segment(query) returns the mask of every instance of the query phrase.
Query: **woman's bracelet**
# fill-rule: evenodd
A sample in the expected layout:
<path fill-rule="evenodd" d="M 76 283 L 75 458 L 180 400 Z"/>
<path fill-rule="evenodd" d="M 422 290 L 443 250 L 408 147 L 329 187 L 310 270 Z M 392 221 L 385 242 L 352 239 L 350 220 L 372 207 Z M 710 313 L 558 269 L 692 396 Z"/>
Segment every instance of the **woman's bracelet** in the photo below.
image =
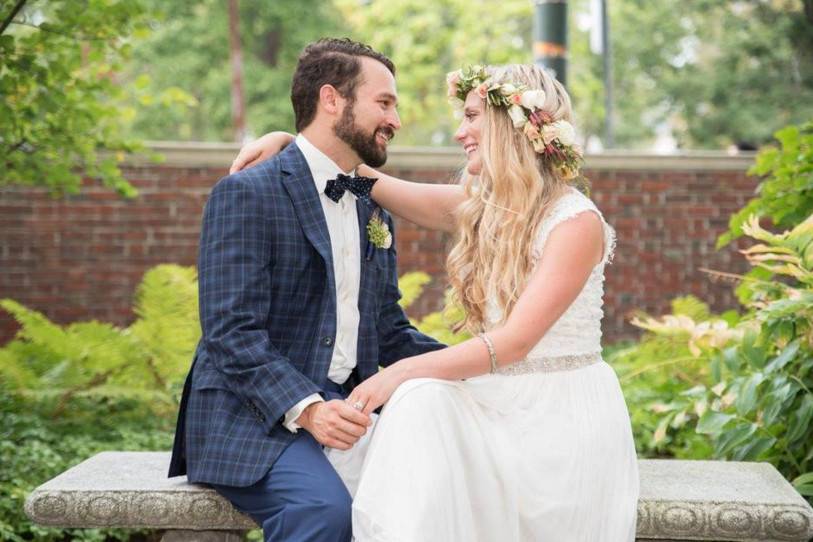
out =
<path fill-rule="evenodd" d="M 481 333 L 477 335 L 485 344 L 488 350 L 490 359 L 490 373 L 496 373 L 498 368 L 497 363 L 497 358 L 495 349 L 493 343 L 489 337 L 485 333 Z"/>

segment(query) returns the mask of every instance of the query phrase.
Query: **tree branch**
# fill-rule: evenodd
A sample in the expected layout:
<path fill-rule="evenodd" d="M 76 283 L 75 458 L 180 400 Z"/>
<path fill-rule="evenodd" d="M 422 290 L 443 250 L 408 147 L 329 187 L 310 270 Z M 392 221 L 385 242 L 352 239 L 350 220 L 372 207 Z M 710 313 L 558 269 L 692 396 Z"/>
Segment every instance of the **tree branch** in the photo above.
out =
<path fill-rule="evenodd" d="M 12 21 L 12 24 L 34 28 L 40 31 L 49 33 L 73 39 L 77 41 L 106 41 L 108 38 L 100 37 L 92 37 L 81 35 L 75 35 L 58 31 L 50 28 L 44 28 L 40 26 L 26 22 Z"/>
<path fill-rule="evenodd" d="M 0 25 L 0 36 L 12 22 L 14 18 L 24 6 L 27 0 L 18 0 L 16 5 L 12 9 L 10 13 Z"/>

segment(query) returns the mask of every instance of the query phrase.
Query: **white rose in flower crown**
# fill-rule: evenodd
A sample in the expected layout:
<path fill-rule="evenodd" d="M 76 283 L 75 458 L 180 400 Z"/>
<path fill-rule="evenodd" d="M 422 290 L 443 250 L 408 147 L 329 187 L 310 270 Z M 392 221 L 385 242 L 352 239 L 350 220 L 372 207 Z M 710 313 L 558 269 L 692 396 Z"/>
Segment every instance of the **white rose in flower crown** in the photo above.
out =
<path fill-rule="evenodd" d="M 555 129 L 556 137 L 563 146 L 572 146 L 575 142 L 576 136 L 574 128 L 569 122 L 562 120 L 552 123 L 552 127 Z"/>
<path fill-rule="evenodd" d="M 503 96 L 509 96 L 512 94 L 516 93 L 518 89 L 513 85 L 509 83 L 508 83 L 501 85 L 500 92 Z"/>
<path fill-rule="evenodd" d="M 546 145 L 551 144 L 556 138 L 557 140 L 558 132 L 554 123 L 543 125 L 541 131 L 543 140 Z"/>
<path fill-rule="evenodd" d="M 527 119 L 524 109 L 517 105 L 513 105 L 508 108 L 508 113 L 512 121 L 515 128 L 522 128 L 527 121 Z"/>
<path fill-rule="evenodd" d="M 544 105 L 547 96 L 543 90 L 529 90 L 522 93 L 521 98 L 521 105 L 527 109 L 533 110 L 536 109 L 541 109 Z"/>

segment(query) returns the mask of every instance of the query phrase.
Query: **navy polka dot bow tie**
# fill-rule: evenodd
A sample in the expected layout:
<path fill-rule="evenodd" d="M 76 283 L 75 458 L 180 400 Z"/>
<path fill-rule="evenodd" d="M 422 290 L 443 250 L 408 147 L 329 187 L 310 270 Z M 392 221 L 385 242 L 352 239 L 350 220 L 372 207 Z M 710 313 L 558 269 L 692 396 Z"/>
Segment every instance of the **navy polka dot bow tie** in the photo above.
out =
<path fill-rule="evenodd" d="M 343 196 L 345 191 L 349 191 L 357 197 L 364 199 L 368 198 L 372 188 L 377 179 L 360 176 L 356 176 L 352 177 L 344 174 L 339 174 L 336 179 L 328 179 L 324 192 L 334 202 L 338 203 Z"/>

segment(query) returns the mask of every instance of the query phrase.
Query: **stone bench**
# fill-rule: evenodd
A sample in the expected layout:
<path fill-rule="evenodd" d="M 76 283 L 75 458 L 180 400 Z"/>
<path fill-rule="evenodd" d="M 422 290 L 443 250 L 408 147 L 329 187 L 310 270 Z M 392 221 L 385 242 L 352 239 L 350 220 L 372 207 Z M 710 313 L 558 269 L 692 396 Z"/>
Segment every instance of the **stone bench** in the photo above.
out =
<path fill-rule="evenodd" d="M 184 477 L 166 479 L 169 454 L 162 452 L 104 452 L 93 457 L 35 489 L 26 501 L 25 512 L 34 523 L 45 526 L 84 528 L 110 527 L 159 529 L 165 531 L 163 542 L 195 541 L 240 541 L 242 532 L 257 527 L 253 521 L 240 513 L 211 489 L 187 483 Z M 701 540 L 722 542 L 751 541 L 806 541 L 813 537 L 813 509 L 772 466 L 766 463 L 745 463 L 712 461 L 640 460 L 641 492 L 638 508 L 638 541 L 673 541 Z"/>

